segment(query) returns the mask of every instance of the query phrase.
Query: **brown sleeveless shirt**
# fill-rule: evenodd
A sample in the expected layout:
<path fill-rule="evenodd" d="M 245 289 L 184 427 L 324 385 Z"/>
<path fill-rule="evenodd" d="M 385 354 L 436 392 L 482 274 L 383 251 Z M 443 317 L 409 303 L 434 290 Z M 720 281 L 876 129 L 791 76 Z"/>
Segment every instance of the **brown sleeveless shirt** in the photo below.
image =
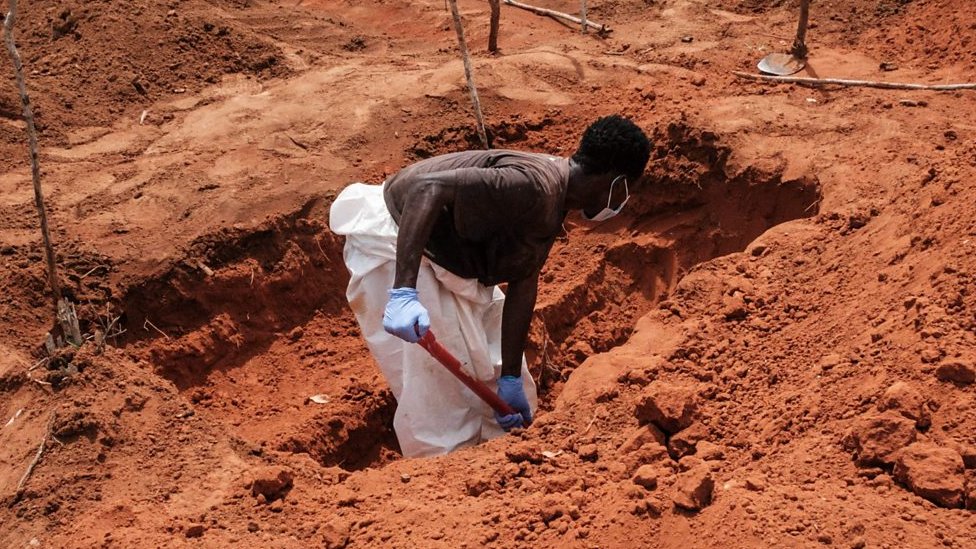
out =
<path fill-rule="evenodd" d="M 454 202 L 446 206 L 435 222 L 431 236 L 425 248 L 425 255 L 440 266 L 463 278 L 475 278 L 485 285 L 521 280 L 532 275 L 543 266 L 565 216 L 564 203 L 569 174 L 569 159 L 542 154 L 505 150 L 477 150 L 447 154 L 423 160 L 405 168 L 387 180 L 384 191 L 384 198 L 394 220 L 399 222 L 401 212 L 397 208 L 394 189 L 419 175 L 452 170 L 458 182 Z"/>

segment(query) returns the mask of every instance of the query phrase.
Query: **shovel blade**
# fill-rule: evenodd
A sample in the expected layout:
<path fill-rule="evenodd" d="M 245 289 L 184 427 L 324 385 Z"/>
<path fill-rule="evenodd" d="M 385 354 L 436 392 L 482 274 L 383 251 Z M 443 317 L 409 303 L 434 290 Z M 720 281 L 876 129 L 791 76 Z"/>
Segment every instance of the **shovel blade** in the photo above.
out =
<path fill-rule="evenodd" d="M 805 67 L 805 60 L 796 57 L 787 53 L 773 53 L 764 57 L 758 64 L 758 69 L 764 73 L 779 76 L 787 76 L 798 72 Z"/>

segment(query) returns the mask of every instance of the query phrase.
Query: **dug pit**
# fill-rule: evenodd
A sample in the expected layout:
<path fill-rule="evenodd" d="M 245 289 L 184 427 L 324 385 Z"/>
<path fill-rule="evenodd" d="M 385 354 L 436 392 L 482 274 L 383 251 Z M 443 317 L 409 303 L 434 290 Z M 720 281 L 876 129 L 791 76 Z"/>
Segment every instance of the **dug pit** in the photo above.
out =
<path fill-rule="evenodd" d="M 254 228 L 225 230 L 196 240 L 182 257 L 154 276 L 131 285 L 123 299 L 128 336 L 127 347 L 147 365 L 173 382 L 195 405 L 194 411 L 223 424 L 246 452 L 260 454 L 268 450 L 306 453 L 321 464 L 353 470 L 383 465 L 399 456 L 391 424 L 396 403 L 366 348 L 343 293 L 349 277 L 342 262 L 342 241 L 327 230 L 328 196 Z M 654 130 L 651 166 L 624 215 L 595 226 L 570 215 L 541 277 L 540 292 L 527 351 L 533 375 L 540 381 L 543 408 L 547 408 L 575 367 L 590 355 L 606 351 L 628 340 L 637 319 L 666 298 L 684 273 L 707 260 L 744 249 L 749 242 L 774 225 L 817 213 L 821 189 L 814 177 L 784 180 L 782 172 L 731 165 L 732 150 L 712 134 L 674 123 Z"/>

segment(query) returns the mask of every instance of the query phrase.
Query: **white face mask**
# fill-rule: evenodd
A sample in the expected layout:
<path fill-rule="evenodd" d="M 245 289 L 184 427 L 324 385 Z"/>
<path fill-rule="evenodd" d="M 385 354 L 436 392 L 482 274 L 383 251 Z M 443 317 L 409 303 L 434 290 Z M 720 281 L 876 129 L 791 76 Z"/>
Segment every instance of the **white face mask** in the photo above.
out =
<path fill-rule="evenodd" d="M 594 216 L 590 217 L 583 210 L 582 214 L 583 218 L 589 221 L 598 222 L 604 221 L 613 217 L 620 213 L 629 199 L 629 190 L 626 176 L 620 175 L 612 181 L 608 198 L 608 202 L 606 207 Z M 625 198 L 616 209 L 611 207 L 614 187 L 622 178 L 625 190 Z"/>

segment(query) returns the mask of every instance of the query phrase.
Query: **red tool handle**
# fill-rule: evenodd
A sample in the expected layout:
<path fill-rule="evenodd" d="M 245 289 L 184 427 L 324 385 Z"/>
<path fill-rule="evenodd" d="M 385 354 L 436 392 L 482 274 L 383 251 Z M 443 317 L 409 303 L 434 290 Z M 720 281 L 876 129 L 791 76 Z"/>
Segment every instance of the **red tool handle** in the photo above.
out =
<path fill-rule="evenodd" d="M 456 377 L 500 415 L 511 415 L 516 413 L 510 406 L 484 384 L 463 371 L 461 363 L 445 348 L 437 341 L 432 331 L 428 330 L 426 334 L 419 339 L 418 343 L 451 372 Z"/>

